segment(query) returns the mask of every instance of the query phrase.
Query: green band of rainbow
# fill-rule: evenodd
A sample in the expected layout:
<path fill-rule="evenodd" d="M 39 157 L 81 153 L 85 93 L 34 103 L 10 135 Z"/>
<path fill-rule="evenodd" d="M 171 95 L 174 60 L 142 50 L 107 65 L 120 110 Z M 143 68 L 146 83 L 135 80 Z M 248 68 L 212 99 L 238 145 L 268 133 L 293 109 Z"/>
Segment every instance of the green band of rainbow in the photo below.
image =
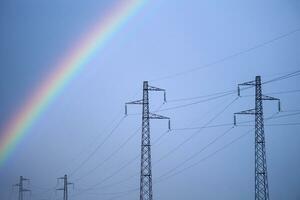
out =
<path fill-rule="evenodd" d="M 147 0 L 120 0 L 108 13 L 105 17 L 101 18 L 100 22 L 96 24 L 88 34 L 80 41 L 75 46 L 74 50 L 69 53 L 55 69 L 54 73 L 50 74 L 36 91 L 35 90 L 28 100 L 6 125 L 4 131 L 1 132 L 0 141 L 0 167 L 4 162 L 16 146 L 32 126 L 36 120 L 50 103 L 52 101 L 53 101 L 70 80 L 77 74 L 94 55 L 98 51 L 103 47 L 106 43 L 124 24 L 132 16 L 133 16 L 146 1 Z"/>

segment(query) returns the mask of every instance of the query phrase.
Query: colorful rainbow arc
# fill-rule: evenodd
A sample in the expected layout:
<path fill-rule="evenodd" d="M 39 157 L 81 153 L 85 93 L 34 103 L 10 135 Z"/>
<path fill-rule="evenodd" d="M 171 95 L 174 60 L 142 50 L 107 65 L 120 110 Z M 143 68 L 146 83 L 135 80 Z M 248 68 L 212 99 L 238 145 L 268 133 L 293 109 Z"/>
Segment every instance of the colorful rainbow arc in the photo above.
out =
<path fill-rule="evenodd" d="M 26 102 L 21 108 L 18 113 L 16 113 L 6 126 L 0 137 L 0 166 L 2 165 L 20 141 L 32 126 L 36 120 L 47 107 L 57 96 L 67 84 L 74 78 L 86 64 L 107 42 L 133 15 L 145 4 L 146 0 L 120 0 L 112 10 L 94 26 L 90 32 L 80 41 L 75 46 L 74 50 L 69 53 L 55 69 L 54 73 L 50 74 L 41 85 L 41 87 L 37 88 Z"/>

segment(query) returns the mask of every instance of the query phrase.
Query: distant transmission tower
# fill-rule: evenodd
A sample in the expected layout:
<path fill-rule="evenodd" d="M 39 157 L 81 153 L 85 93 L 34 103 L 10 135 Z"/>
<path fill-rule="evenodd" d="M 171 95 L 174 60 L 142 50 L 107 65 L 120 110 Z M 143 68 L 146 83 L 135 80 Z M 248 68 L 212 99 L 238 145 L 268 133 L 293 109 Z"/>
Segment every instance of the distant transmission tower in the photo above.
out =
<path fill-rule="evenodd" d="M 278 101 L 278 109 L 280 112 L 280 99 L 268 96 L 262 94 L 262 89 L 261 85 L 262 85 L 260 76 L 256 76 L 255 81 L 246 82 L 238 85 L 238 94 L 240 97 L 240 86 L 255 86 L 255 109 L 245 110 L 247 111 L 238 112 L 234 114 L 234 123 L 236 126 L 236 115 L 241 114 L 248 114 L 255 115 L 255 200 L 269 200 L 268 176 L 267 173 L 266 150 L 265 147 L 264 120 L 263 113 L 263 100 L 274 100 Z"/>
<path fill-rule="evenodd" d="M 19 183 L 14 185 L 16 187 L 18 187 L 18 200 L 23 200 L 23 193 L 25 192 L 29 192 L 32 190 L 26 189 L 24 187 L 24 181 L 28 181 L 29 183 L 29 179 L 25 178 L 22 176 L 20 176 Z"/>
<path fill-rule="evenodd" d="M 68 179 L 67 175 L 63 175 L 65 176 L 63 177 L 58 178 L 58 180 L 63 180 L 64 183 L 63 188 L 55 189 L 58 190 L 62 190 L 64 192 L 63 195 L 63 200 L 68 200 L 68 185 L 73 185 L 74 187 L 74 184 L 69 182 L 68 183 Z"/>
<path fill-rule="evenodd" d="M 164 92 L 164 102 L 166 102 L 166 93 L 164 89 L 156 88 L 158 87 L 153 87 L 148 85 L 148 81 L 144 81 L 143 84 L 143 99 L 126 103 L 125 106 L 125 114 L 127 114 L 127 105 L 130 104 L 141 104 L 143 108 L 142 115 L 142 129 L 141 152 L 141 160 L 140 183 L 140 200 L 152 200 L 153 198 L 152 187 L 152 181 L 151 160 L 151 155 L 150 132 L 150 119 L 168 119 L 169 121 L 169 130 L 170 128 L 170 118 L 149 112 L 149 91 L 160 91 Z"/>

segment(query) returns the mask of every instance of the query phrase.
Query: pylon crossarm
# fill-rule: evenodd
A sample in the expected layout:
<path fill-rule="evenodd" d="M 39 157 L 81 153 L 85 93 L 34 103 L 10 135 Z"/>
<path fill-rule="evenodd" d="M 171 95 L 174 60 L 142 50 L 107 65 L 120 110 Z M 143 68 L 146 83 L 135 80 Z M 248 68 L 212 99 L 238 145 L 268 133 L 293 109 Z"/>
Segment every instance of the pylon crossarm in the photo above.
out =
<path fill-rule="evenodd" d="M 157 88 L 159 87 L 148 86 L 148 91 L 165 91 L 165 89 Z"/>
<path fill-rule="evenodd" d="M 148 91 L 163 91 L 164 93 L 164 102 L 166 102 L 166 90 L 164 89 L 159 88 L 151 86 L 148 86 Z"/>
<path fill-rule="evenodd" d="M 125 103 L 125 113 L 126 117 L 128 113 L 127 109 L 127 105 L 130 104 L 140 104 L 138 105 L 143 104 L 143 100 L 135 100 L 137 101 L 133 101 Z"/>
<path fill-rule="evenodd" d="M 132 104 L 143 104 L 143 100 L 135 100 L 137 101 L 133 101 L 125 103 L 125 105 Z"/>
<path fill-rule="evenodd" d="M 248 81 L 250 82 L 241 83 L 243 84 L 238 84 L 238 96 L 240 96 L 241 91 L 240 87 L 243 86 L 255 86 L 256 82 L 255 84 L 255 81 Z"/>
<path fill-rule="evenodd" d="M 247 110 L 239 112 L 234 113 L 234 115 L 245 114 L 249 114 L 254 115 L 256 113 L 255 110 L 256 109 L 250 109 L 248 110 Z"/>
<path fill-rule="evenodd" d="M 277 98 L 265 95 L 262 95 L 262 100 L 277 101 L 278 101 L 278 112 L 281 112 L 281 102 L 279 98 Z"/>
<path fill-rule="evenodd" d="M 276 101 L 280 100 L 280 99 L 273 97 L 265 95 L 262 95 L 262 100 L 278 100 Z"/>
<path fill-rule="evenodd" d="M 152 113 L 149 113 L 149 119 L 169 119 L 171 118 L 167 117 L 160 115 Z"/>
<path fill-rule="evenodd" d="M 234 126 L 238 125 L 237 124 L 237 122 L 236 115 L 240 115 L 245 114 L 243 115 L 248 114 L 249 116 L 249 114 L 253 115 L 257 113 L 256 112 L 255 109 L 249 109 L 251 110 L 247 110 L 239 112 L 234 113 Z"/>
<path fill-rule="evenodd" d="M 256 84 L 256 82 L 254 81 L 249 81 L 247 82 L 243 82 L 245 83 L 238 84 L 238 86 L 255 86 Z"/>
<path fill-rule="evenodd" d="M 160 115 L 152 113 L 149 113 L 149 119 L 167 119 L 168 121 L 168 131 L 171 131 L 171 124 L 170 119 L 171 118 Z"/>
<path fill-rule="evenodd" d="M 67 183 L 67 185 L 72 185 L 73 191 L 75 187 L 75 184 L 73 183 Z"/>

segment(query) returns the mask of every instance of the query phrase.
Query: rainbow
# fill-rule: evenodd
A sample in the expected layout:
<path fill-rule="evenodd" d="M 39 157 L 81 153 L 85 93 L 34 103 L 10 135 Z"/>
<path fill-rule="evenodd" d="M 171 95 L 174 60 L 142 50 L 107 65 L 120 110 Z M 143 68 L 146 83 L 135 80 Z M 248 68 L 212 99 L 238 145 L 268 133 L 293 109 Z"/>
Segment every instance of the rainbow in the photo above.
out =
<path fill-rule="evenodd" d="M 63 58 L 55 68 L 55 69 L 36 90 L 34 90 L 32 94 L 20 109 L 12 117 L 5 126 L 0 136 L 0 166 L 2 166 L 17 145 L 28 132 L 38 118 L 49 105 L 62 91 L 65 87 L 82 69 L 95 55 L 130 18 L 145 4 L 146 0 L 119 0 L 107 14 L 98 21 L 100 22 L 91 28 L 91 29 L 79 42 L 75 44 L 71 51 Z"/>

